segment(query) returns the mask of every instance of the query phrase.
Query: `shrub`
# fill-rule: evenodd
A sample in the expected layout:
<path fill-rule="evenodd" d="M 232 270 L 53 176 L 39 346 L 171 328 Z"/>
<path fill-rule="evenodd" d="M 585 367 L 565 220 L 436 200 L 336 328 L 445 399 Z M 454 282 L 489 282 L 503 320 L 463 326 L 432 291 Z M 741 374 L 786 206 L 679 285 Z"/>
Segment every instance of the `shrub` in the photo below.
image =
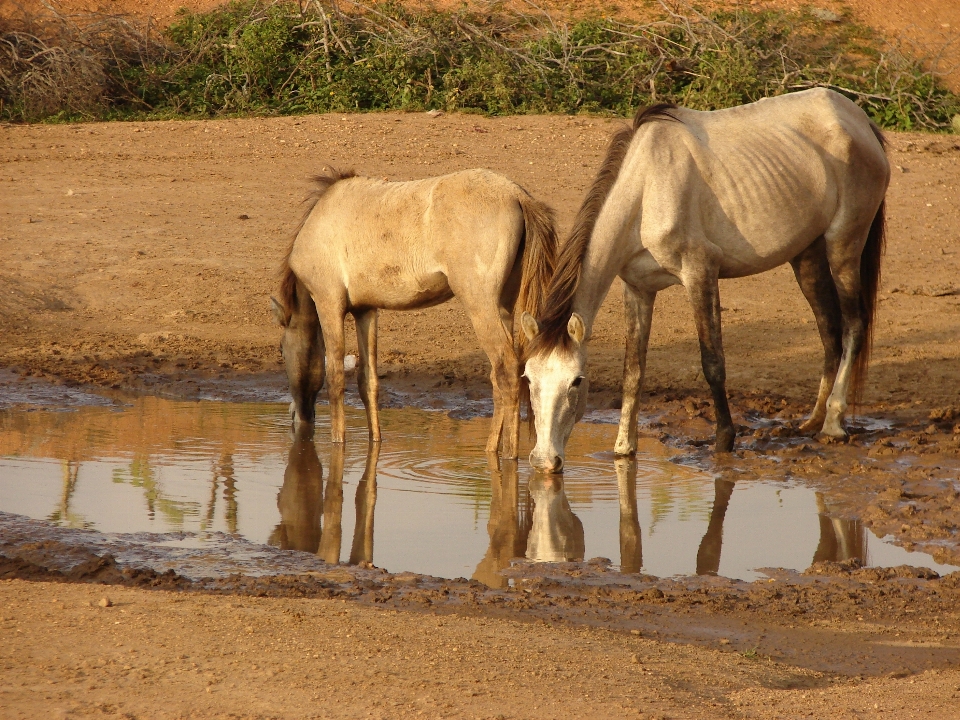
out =
<path fill-rule="evenodd" d="M 696 109 L 716 109 L 815 86 L 831 87 L 855 99 L 883 128 L 948 130 L 960 107 L 960 99 L 940 86 L 934 73 L 869 30 L 849 22 L 832 22 L 807 12 L 741 10 L 704 15 L 689 7 L 683 14 L 666 8 L 658 21 L 637 26 L 612 19 L 586 19 L 563 25 L 546 13 L 523 13 L 496 5 L 483 9 L 440 10 L 390 3 L 349 2 L 350 13 L 331 0 L 236 0 L 208 13 L 182 13 L 161 35 L 152 25 L 117 16 L 95 15 L 68 19 L 48 7 L 44 16 L 23 15 L 0 29 L 0 116 L 11 119 L 201 116 L 244 113 L 281 114 L 312 112 L 445 109 L 495 114 L 605 112 L 627 115 L 640 105 L 667 99 Z"/>

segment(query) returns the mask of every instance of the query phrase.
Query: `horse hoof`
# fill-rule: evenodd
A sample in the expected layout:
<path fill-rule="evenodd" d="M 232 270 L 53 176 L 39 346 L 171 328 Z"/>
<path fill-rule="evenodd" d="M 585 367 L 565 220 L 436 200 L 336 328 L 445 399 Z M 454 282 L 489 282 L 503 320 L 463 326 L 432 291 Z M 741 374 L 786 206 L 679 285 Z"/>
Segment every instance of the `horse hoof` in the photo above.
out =
<path fill-rule="evenodd" d="M 729 453 L 733 451 L 736 433 L 732 428 L 731 429 L 718 432 L 716 439 L 715 452 L 720 453 Z"/>
<path fill-rule="evenodd" d="M 838 422 L 831 423 L 829 422 L 825 422 L 820 432 L 821 437 L 828 437 L 837 440 L 842 440 L 847 438 L 848 434 Z"/>
<path fill-rule="evenodd" d="M 820 432 L 823 426 L 823 421 L 810 419 L 804 422 L 799 426 L 798 431 L 800 434 L 814 436 Z"/>

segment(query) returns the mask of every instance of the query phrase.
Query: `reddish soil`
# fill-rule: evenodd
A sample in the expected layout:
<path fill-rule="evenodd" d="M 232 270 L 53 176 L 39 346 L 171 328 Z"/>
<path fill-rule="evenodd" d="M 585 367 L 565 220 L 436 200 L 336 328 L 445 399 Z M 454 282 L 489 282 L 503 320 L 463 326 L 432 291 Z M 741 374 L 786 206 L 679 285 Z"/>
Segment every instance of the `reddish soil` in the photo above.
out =
<path fill-rule="evenodd" d="M 674 601 L 636 590 L 563 589 L 583 575 L 552 578 L 519 577 L 526 590 L 504 605 L 468 586 L 450 584 L 451 607 L 440 587 L 405 596 L 370 578 L 349 579 L 351 600 L 390 596 L 397 609 L 445 608 L 485 618 L 494 636 L 466 644 L 477 620 L 466 620 L 447 647 L 435 642 L 432 615 L 391 615 L 361 606 L 316 627 L 329 601 L 255 600 L 263 625 L 241 618 L 230 598 L 125 593 L 136 621 L 122 637 L 104 614 L 81 605 L 92 589 L 11 581 L 0 588 L 10 622 L 0 703 L 17 717 L 47 716 L 56 709 L 81 716 L 303 716 L 315 697 L 333 698 L 312 712 L 473 717 L 559 717 L 641 710 L 644 717 L 759 717 L 892 712 L 950 718 L 960 680 L 958 661 L 955 577 L 948 581 L 907 579 L 824 565 L 815 588 L 803 577 L 766 589 L 762 583 L 684 588 L 653 583 Z M 0 364 L 27 376 L 105 388 L 173 392 L 193 382 L 278 376 L 278 333 L 266 310 L 280 256 L 297 221 L 306 178 L 326 161 L 374 176 L 410 179 L 480 165 L 505 173 L 557 208 L 562 227 L 567 229 L 615 121 L 564 117 L 496 118 L 386 114 L 380 115 L 0 128 L 0 241 L 7 257 L 0 278 Z M 872 371 L 862 412 L 891 426 L 858 434 L 843 446 L 794 437 L 792 427 L 809 407 L 817 384 L 820 348 L 809 312 L 787 268 L 722 285 L 732 406 L 744 431 L 736 456 L 711 467 L 743 476 L 797 478 L 823 491 L 839 514 L 862 516 L 872 531 L 956 564 L 960 454 L 960 272 L 959 143 L 950 137 L 893 134 L 890 155 L 896 170 L 889 196 L 890 235 Z M 710 465 L 711 413 L 699 369 L 696 341 L 682 290 L 663 292 L 654 324 L 644 434 L 685 449 L 691 460 Z M 440 393 L 453 384 L 486 393 L 487 365 L 456 302 L 418 313 L 383 313 L 381 355 L 385 387 Z M 620 294 L 615 287 L 601 314 L 591 352 L 592 404 L 615 406 L 622 353 Z M 651 637 L 698 645 L 690 649 L 625 636 L 624 607 L 642 615 L 631 628 Z M 516 672 L 501 670 L 507 644 L 528 647 Z M 405 654 L 426 664 L 399 663 L 384 638 L 404 635 Z M 544 618 L 550 628 L 497 619 L 503 606 L 519 619 Z M 282 588 L 234 588 L 231 593 L 300 593 Z M 50 620 L 53 597 L 66 606 L 63 620 Z M 131 694 L 127 684 L 148 678 L 148 690 Z M 909 676 L 859 681 L 860 673 Z M 449 694 L 472 683 L 482 694 Z M 31 577 L 29 567 L 17 567 L 11 577 Z"/>
<path fill-rule="evenodd" d="M 0 565 L 0 584 L 0 706 L 4 717 L 678 717 L 960 717 L 960 607 L 956 575 L 942 580 L 831 565 L 764 583 L 661 581 L 640 577 L 629 588 L 581 566 L 519 575 L 513 590 L 486 591 L 467 583 L 434 584 L 370 571 L 214 588 L 126 577 L 109 569 L 74 578 L 56 576 L 34 558 Z M 385 114 L 211 121 L 0 127 L 0 367 L 70 385 L 181 393 L 189 383 L 277 378 L 278 330 L 270 323 L 267 301 L 310 174 L 326 163 L 398 180 L 481 166 L 505 173 L 557 208 L 562 228 L 567 229 L 615 121 L 581 118 Z M 729 388 L 737 422 L 746 427 L 735 456 L 716 464 L 702 445 L 711 435 L 711 414 L 689 311 L 681 289 L 662 293 L 654 323 L 643 430 L 720 473 L 800 479 L 824 492 L 839 513 L 863 518 L 873 532 L 957 565 L 960 499 L 960 142 L 956 137 L 892 134 L 889 236 L 873 364 L 862 413 L 887 424 L 837 446 L 797 437 L 792 429 L 813 401 L 821 352 L 812 319 L 788 268 L 722 285 Z M 385 387 L 439 393 L 454 384 L 486 393 L 487 364 L 457 303 L 417 313 L 384 313 L 381 319 L 381 363 Z M 933 45 L 960 29 L 957 2 L 849 0 L 854 17 Z M 592 405 L 615 407 L 622 359 L 620 291 L 615 287 L 600 316 L 591 351 Z M 71 0 L 64 8 L 144 12 L 164 19 L 181 3 Z M 96 607 L 104 589 L 49 580 L 160 586 L 161 590 L 111 587 L 115 607 Z"/>

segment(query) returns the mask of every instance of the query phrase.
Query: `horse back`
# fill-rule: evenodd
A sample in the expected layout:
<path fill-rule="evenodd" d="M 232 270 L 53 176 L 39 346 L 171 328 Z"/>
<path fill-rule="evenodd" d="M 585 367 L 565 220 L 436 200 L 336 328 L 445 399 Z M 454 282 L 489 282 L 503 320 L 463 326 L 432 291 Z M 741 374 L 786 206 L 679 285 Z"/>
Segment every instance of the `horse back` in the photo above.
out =
<path fill-rule="evenodd" d="M 294 244 L 289 264 L 312 292 L 341 292 L 348 307 L 368 306 L 395 309 L 407 309 L 441 303 L 456 294 L 459 277 L 471 271 L 482 274 L 484 268 L 511 267 L 523 232 L 523 216 L 516 199 L 522 191 L 508 179 L 486 170 L 472 170 L 421 180 L 396 183 L 356 176 L 339 182 L 327 191 L 310 214 Z"/>
<path fill-rule="evenodd" d="M 735 277 L 764 271 L 786 262 L 830 228 L 835 218 L 860 208 L 872 218 L 889 182 L 889 165 L 872 123 L 855 104 L 835 92 L 818 89 L 764 100 L 728 110 L 701 112 L 678 108 L 670 112 L 681 122 L 654 122 L 640 128 L 624 167 L 633 175 L 644 178 L 641 237 L 656 255 L 658 244 L 675 245 L 678 237 L 707 239 L 716 250 L 722 277 Z"/>

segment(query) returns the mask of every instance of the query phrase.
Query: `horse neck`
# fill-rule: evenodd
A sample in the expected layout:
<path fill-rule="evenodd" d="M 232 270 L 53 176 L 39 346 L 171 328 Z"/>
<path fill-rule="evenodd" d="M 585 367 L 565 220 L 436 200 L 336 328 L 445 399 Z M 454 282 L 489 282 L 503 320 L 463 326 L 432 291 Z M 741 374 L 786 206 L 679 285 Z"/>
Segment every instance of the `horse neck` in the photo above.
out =
<path fill-rule="evenodd" d="M 590 240 L 587 252 L 584 257 L 579 281 L 572 305 L 572 311 L 578 313 L 583 319 L 586 329 L 586 337 L 590 337 L 593 324 L 601 306 L 623 264 L 624 247 L 618 241 L 620 233 L 607 231 L 598 224 Z"/>

